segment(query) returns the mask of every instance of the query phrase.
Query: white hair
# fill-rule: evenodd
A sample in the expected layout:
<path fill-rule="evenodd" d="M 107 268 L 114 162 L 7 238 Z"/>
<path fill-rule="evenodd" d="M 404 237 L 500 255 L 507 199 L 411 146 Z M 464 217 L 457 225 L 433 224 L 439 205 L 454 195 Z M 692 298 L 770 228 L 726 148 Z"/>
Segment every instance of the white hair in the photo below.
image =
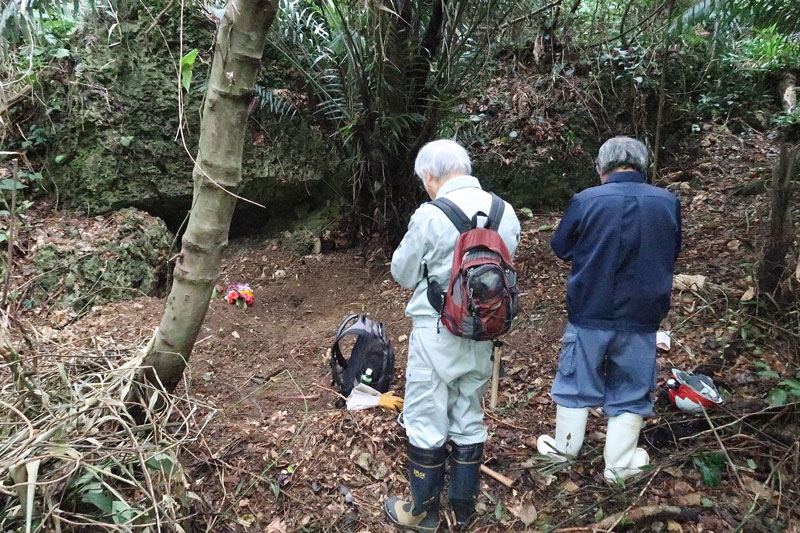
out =
<path fill-rule="evenodd" d="M 469 175 L 472 170 L 471 163 L 466 150 L 457 142 L 447 139 L 440 139 L 426 143 L 420 150 L 415 161 L 415 172 L 419 178 L 424 180 L 428 171 L 434 179 L 438 180 L 449 175 L 456 174 Z"/>
<path fill-rule="evenodd" d="M 602 174 L 607 173 L 617 168 L 625 167 L 634 169 L 645 174 L 647 170 L 648 156 L 647 149 L 643 143 L 635 139 L 624 136 L 618 136 L 608 140 L 600 147 L 596 163 L 597 171 Z"/>

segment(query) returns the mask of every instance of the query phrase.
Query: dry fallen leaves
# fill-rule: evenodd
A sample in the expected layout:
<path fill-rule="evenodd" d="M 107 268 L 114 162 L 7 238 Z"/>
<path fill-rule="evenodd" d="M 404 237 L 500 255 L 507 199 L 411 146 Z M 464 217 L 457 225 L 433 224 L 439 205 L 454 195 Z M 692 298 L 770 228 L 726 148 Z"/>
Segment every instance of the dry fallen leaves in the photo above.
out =
<path fill-rule="evenodd" d="M 578 485 L 571 481 L 567 481 L 563 483 L 562 488 L 566 491 L 571 493 L 579 490 L 580 487 Z"/>
<path fill-rule="evenodd" d="M 752 477 L 746 476 L 742 476 L 742 484 L 745 489 L 760 498 L 768 501 L 773 504 L 777 504 L 779 500 L 779 496 L 777 492 L 761 483 Z"/>
<path fill-rule="evenodd" d="M 753 299 L 755 295 L 755 289 L 753 286 L 749 286 L 745 292 L 740 299 L 740 301 L 744 302 L 749 301 Z"/>
<path fill-rule="evenodd" d="M 691 493 L 680 495 L 677 498 L 680 504 L 684 506 L 700 506 L 702 498 L 701 494 L 697 492 L 691 492 Z"/>
<path fill-rule="evenodd" d="M 699 275 L 678 274 L 674 276 L 674 287 L 679 290 L 703 290 L 706 280 L 706 276 Z"/>
<path fill-rule="evenodd" d="M 287 530 L 285 522 L 283 521 L 281 517 L 276 516 L 268 526 L 267 525 L 266 533 L 286 533 Z"/>
<path fill-rule="evenodd" d="M 510 512 L 515 516 L 527 527 L 531 525 L 536 521 L 538 514 L 534 505 L 530 500 L 530 498 L 526 498 L 517 505 L 509 507 Z"/>

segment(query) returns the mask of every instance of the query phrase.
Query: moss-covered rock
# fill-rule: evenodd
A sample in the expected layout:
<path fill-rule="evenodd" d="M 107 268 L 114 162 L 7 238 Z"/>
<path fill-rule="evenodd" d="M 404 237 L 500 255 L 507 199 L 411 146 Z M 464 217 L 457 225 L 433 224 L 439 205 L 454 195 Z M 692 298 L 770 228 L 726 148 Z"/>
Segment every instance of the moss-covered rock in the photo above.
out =
<path fill-rule="evenodd" d="M 480 159 L 473 162 L 473 173 L 480 178 L 484 187 L 500 195 L 517 208 L 525 207 L 533 209 L 560 209 L 564 207 L 573 194 L 585 188 L 599 183 L 590 158 L 581 157 L 551 161 L 530 165 L 520 161 L 505 164 L 495 160 Z"/>
<path fill-rule="evenodd" d="M 183 52 L 198 48 L 189 92 L 178 87 L 176 68 L 180 48 L 178 23 L 181 5 L 171 3 L 155 29 L 149 14 L 138 4 L 129 5 L 118 27 L 113 21 L 94 20 L 72 38 L 70 54 L 72 66 L 46 82 L 44 88 L 50 115 L 42 120 L 56 129 L 48 150 L 48 169 L 61 203 L 94 214 L 132 206 L 162 217 L 172 229 L 180 226 L 191 204 L 193 159 L 196 155 L 205 83 L 210 66 L 215 25 L 195 4 L 184 10 Z M 244 147 L 242 185 L 239 194 L 268 207 L 259 214 L 264 220 L 292 212 L 292 206 L 309 200 L 316 201 L 322 180 L 333 176 L 340 167 L 324 136 L 301 118 L 280 117 L 256 100 Z M 266 65 L 260 82 L 262 96 L 280 83 Z M 110 33 L 122 42 L 112 47 L 104 36 Z M 150 12 L 161 12 L 163 1 L 150 5 Z"/>
<path fill-rule="evenodd" d="M 305 229 L 302 229 L 292 232 L 287 231 L 282 234 L 281 243 L 286 250 L 296 256 L 303 256 L 311 254 L 317 254 L 321 252 L 321 240 L 316 234 L 309 230 Z"/>
<path fill-rule="evenodd" d="M 32 249 L 35 278 L 31 301 L 33 305 L 48 304 L 78 312 L 92 305 L 110 301 L 157 294 L 164 288 L 168 269 L 168 261 L 173 239 L 162 220 L 134 209 L 124 209 L 113 214 L 88 219 L 63 216 L 45 232 L 36 237 L 37 245 Z"/>

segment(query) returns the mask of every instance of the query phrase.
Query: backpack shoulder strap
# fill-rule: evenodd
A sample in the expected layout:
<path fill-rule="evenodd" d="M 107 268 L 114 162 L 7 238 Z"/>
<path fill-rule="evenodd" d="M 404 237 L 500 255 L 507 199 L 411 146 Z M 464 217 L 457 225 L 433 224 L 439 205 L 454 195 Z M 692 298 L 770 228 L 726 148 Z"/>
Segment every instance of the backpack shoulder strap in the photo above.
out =
<path fill-rule="evenodd" d="M 487 222 L 485 227 L 492 230 L 497 231 L 501 222 L 504 213 L 505 203 L 500 197 L 493 193 L 490 193 L 492 200 L 491 206 Z"/>
<path fill-rule="evenodd" d="M 335 342 L 337 342 L 346 335 L 345 331 L 357 323 L 360 315 L 356 314 L 350 314 L 342 320 L 338 328 L 336 333 Z"/>
<path fill-rule="evenodd" d="M 439 198 L 431 202 L 431 203 L 442 211 L 461 234 L 475 227 L 472 222 L 456 204 L 447 198 Z"/>
<path fill-rule="evenodd" d="M 334 377 L 339 385 L 340 376 L 337 376 L 337 372 L 336 363 L 343 368 L 347 368 L 348 362 L 344 357 L 339 346 L 340 340 L 344 337 L 351 334 L 360 334 L 357 327 L 362 317 L 357 314 L 350 314 L 341 323 L 339 327 L 331 349 L 332 355 L 331 365 L 334 372 Z"/>

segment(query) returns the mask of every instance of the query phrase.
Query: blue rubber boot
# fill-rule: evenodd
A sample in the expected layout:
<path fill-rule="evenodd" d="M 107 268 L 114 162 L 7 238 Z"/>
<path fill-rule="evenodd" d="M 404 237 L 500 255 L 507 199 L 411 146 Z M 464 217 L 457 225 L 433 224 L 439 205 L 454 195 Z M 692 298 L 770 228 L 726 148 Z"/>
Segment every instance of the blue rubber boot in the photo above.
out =
<path fill-rule="evenodd" d="M 384 507 L 389 519 L 399 526 L 425 532 L 434 532 L 438 529 L 440 521 L 439 514 L 439 499 L 443 486 L 445 461 L 448 453 L 444 446 L 433 449 L 424 449 L 408 444 L 408 451 L 409 479 L 412 497 L 412 502 L 402 500 L 396 497 L 389 498 Z"/>
<path fill-rule="evenodd" d="M 457 526 L 463 526 L 468 522 L 475 510 L 475 503 L 479 487 L 480 468 L 483 454 L 483 443 L 460 445 L 453 443 L 450 456 L 451 474 L 449 489 L 449 499 L 456 518 Z"/>

